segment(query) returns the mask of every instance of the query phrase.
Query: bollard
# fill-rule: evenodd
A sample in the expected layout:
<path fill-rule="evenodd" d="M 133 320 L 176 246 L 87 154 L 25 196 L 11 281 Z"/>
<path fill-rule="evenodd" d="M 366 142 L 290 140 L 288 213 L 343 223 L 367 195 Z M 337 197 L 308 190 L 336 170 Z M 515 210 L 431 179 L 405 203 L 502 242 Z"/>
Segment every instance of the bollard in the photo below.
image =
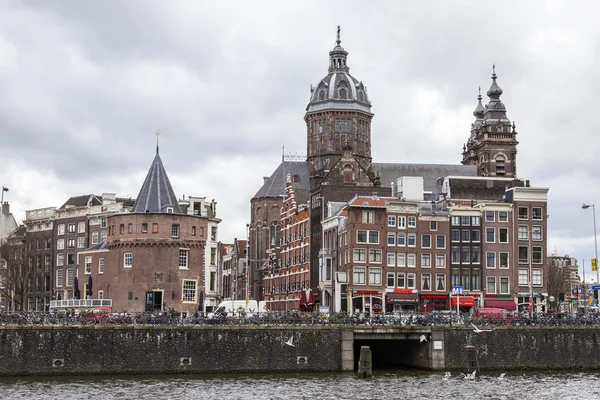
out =
<path fill-rule="evenodd" d="M 358 369 L 358 375 L 364 378 L 372 376 L 372 353 L 369 346 L 361 346 L 361 348 Z"/>
<path fill-rule="evenodd" d="M 475 370 L 479 374 L 478 362 L 477 357 L 477 351 L 475 346 L 469 345 L 465 345 L 464 348 L 463 358 L 464 360 L 464 374 L 472 374 Z"/>

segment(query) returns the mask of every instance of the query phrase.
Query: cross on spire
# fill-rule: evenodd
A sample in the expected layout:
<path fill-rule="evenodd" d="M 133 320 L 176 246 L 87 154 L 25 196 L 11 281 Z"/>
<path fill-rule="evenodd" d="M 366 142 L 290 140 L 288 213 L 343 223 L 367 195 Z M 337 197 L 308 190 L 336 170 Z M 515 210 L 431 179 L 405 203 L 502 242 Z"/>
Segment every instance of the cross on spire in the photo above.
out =
<path fill-rule="evenodd" d="M 341 42 L 340 37 L 340 27 L 338 24 L 337 29 L 337 38 L 336 42 L 338 46 L 339 46 Z"/>

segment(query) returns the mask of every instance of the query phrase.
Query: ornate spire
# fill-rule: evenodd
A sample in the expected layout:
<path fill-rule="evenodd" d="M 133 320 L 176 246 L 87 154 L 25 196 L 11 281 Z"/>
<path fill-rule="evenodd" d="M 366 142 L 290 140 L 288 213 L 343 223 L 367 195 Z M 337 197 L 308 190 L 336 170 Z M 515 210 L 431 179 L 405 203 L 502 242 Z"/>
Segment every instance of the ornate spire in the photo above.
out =
<path fill-rule="evenodd" d="M 498 86 L 496 82 L 497 76 L 495 70 L 495 64 L 493 64 L 492 84 L 490 88 L 487 92 L 488 97 L 492 100 L 499 100 L 500 95 L 503 93 L 502 89 Z"/>
<path fill-rule="evenodd" d="M 481 87 L 479 85 L 479 91 L 477 99 L 478 99 L 478 103 L 475 110 L 473 111 L 473 115 L 475 116 L 477 120 L 479 120 L 483 119 L 485 109 L 482 103 Z"/>
<path fill-rule="evenodd" d="M 336 46 L 329 52 L 330 58 L 330 64 L 328 72 L 331 73 L 348 73 L 349 69 L 347 65 L 347 56 L 348 54 L 345 50 L 341 45 L 340 32 L 340 26 L 338 26 L 337 29 Z"/>

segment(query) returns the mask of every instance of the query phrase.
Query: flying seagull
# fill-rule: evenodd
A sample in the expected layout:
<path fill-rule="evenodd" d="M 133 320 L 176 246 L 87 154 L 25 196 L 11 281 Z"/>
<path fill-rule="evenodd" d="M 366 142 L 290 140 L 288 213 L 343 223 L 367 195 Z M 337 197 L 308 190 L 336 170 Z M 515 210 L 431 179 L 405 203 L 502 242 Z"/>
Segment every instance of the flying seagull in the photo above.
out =
<path fill-rule="evenodd" d="M 443 378 L 441 379 L 446 380 L 447 380 L 451 377 L 451 373 L 450 372 L 446 372 Z"/>
<path fill-rule="evenodd" d="M 503 380 L 505 376 L 506 373 L 501 373 L 499 377 L 498 378 L 499 380 Z"/>
<path fill-rule="evenodd" d="M 293 343 L 293 336 L 291 336 L 288 341 L 284 342 L 287 345 L 292 347 L 296 347 L 295 346 Z"/>
<path fill-rule="evenodd" d="M 421 335 L 419 339 L 420 341 L 420 343 L 428 341 L 427 340 L 427 339 L 425 335 Z"/>
<path fill-rule="evenodd" d="M 471 323 L 472 327 L 473 326 L 475 334 L 476 333 L 489 332 L 493 331 L 492 329 L 486 330 L 484 330 L 480 329 L 473 324 Z"/>

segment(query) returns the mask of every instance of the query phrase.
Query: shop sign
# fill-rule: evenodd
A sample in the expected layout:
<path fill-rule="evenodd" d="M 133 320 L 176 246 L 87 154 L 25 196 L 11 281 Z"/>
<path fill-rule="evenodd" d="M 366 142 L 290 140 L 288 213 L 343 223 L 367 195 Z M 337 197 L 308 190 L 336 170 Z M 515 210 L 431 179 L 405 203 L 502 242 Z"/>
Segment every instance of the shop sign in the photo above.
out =
<path fill-rule="evenodd" d="M 395 294 L 416 294 L 419 292 L 415 289 L 409 289 L 399 288 L 395 288 L 393 292 Z"/>

